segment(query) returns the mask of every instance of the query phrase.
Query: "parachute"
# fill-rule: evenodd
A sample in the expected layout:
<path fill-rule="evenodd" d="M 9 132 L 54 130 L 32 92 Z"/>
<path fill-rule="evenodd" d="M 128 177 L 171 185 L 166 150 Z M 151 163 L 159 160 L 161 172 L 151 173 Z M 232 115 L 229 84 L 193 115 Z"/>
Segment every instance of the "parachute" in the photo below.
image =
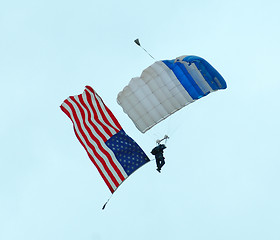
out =
<path fill-rule="evenodd" d="M 132 78 L 128 85 L 118 94 L 117 99 L 118 104 L 122 107 L 124 112 L 129 116 L 140 132 L 144 133 L 169 116 L 187 105 L 207 95 L 212 92 L 222 89 L 226 89 L 227 87 L 225 80 L 214 67 L 210 65 L 207 61 L 200 57 L 191 55 L 185 55 L 172 60 L 167 60 L 157 61 L 143 71 L 140 77 Z"/>

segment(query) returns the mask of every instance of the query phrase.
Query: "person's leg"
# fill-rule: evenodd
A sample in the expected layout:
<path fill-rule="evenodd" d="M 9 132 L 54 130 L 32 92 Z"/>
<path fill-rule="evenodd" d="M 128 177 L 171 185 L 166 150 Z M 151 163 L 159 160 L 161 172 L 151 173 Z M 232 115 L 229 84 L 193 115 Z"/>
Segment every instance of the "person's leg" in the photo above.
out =
<path fill-rule="evenodd" d="M 161 167 L 160 159 L 158 158 L 156 158 L 157 171 L 161 172 L 160 171 Z"/>
<path fill-rule="evenodd" d="M 165 164 L 164 158 L 162 158 L 160 168 L 162 168 Z"/>
<path fill-rule="evenodd" d="M 156 158 L 157 167 L 157 171 L 159 171 L 160 172 L 163 165 L 165 164 L 164 157 L 159 157 L 161 158 Z"/>

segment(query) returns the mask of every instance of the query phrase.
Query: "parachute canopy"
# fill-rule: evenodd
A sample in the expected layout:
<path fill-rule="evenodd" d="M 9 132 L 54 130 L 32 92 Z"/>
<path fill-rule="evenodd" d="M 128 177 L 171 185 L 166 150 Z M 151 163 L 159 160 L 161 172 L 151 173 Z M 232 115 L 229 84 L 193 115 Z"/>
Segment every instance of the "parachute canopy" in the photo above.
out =
<path fill-rule="evenodd" d="M 172 60 L 164 60 L 156 62 L 144 70 L 140 77 L 132 78 L 128 85 L 118 94 L 117 101 L 122 107 L 124 112 L 131 118 L 138 130 L 144 133 L 158 123 L 183 107 L 209 94 L 220 89 L 226 89 L 227 86 L 225 81 L 218 71 L 213 68 L 207 61 L 200 57 L 188 55 L 189 56 L 182 56 Z"/>

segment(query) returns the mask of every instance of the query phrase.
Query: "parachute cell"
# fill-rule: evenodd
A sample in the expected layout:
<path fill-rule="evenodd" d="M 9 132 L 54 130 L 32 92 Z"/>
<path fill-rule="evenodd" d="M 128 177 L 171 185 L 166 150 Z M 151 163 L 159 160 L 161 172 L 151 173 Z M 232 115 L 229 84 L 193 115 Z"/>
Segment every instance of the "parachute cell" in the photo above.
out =
<path fill-rule="evenodd" d="M 143 133 L 145 132 L 161 121 L 180 109 L 202 97 L 206 96 L 211 92 L 227 88 L 226 83 L 222 76 L 205 60 L 203 58 L 195 56 L 182 56 L 172 60 L 157 61 L 143 71 L 140 77 L 133 78 L 125 88 L 118 94 L 117 101 L 122 107 L 124 112 L 129 116 L 139 130 Z"/>

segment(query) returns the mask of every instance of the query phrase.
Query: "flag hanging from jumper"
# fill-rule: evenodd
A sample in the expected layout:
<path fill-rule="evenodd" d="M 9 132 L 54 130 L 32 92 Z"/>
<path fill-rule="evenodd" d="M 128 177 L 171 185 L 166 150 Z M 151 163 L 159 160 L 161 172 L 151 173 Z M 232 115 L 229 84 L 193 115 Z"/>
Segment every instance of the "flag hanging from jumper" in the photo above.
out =
<path fill-rule="evenodd" d="M 116 190 L 121 183 L 131 174 L 140 167 L 149 161 L 148 157 L 135 141 L 126 134 L 117 120 L 108 107 L 104 103 L 100 96 L 89 86 L 87 86 L 82 94 L 74 96 L 71 96 L 64 101 L 60 107 L 65 114 L 70 118 L 73 123 L 74 131 L 78 139 L 87 152 L 90 159 L 94 164 L 105 182 L 112 193 Z"/>

